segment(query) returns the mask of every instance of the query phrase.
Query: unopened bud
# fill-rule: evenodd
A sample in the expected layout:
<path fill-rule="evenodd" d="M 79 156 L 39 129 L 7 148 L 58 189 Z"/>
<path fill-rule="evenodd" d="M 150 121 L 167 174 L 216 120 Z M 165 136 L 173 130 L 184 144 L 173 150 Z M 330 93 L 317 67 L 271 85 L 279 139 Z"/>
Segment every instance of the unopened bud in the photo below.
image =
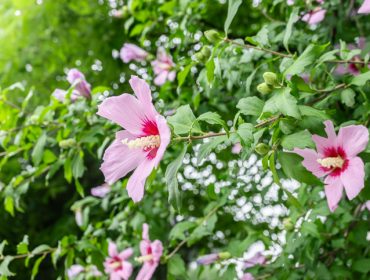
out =
<path fill-rule="evenodd" d="M 275 86 L 277 83 L 277 75 L 275 73 L 271 72 L 266 72 L 263 74 L 263 78 L 266 84 L 271 86 Z"/>
<path fill-rule="evenodd" d="M 228 252 L 220 252 L 218 255 L 220 260 L 222 260 L 229 259 L 231 256 L 232 255 Z"/>
<path fill-rule="evenodd" d="M 260 93 L 266 95 L 264 94 L 268 94 L 272 92 L 272 88 L 268 85 L 266 83 L 262 83 L 258 85 L 257 88 L 257 89 Z"/>
<path fill-rule="evenodd" d="M 205 31 L 204 34 L 208 41 L 212 43 L 216 43 L 220 41 L 221 41 L 222 38 L 218 31 L 214 30 L 207 30 L 209 31 Z"/>
<path fill-rule="evenodd" d="M 285 230 L 290 231 L 294 229 L 294 226 L 290 218 L 285 218 L 283 221 L 283 223 Z"/>
<path fill-rule="evenodd" d="M 200 62 L 206 63 L 209 58 L 211 54 L 211 51 L 209 47 L 207 46 L 205 46 L 201 49 L 202 50 L 196 53 L 195 54 L 196 59 Z"/>
<path fill-rule="evenodd" d="M 61 140 L 59 143 L 60 148 L 65 149 L 73 147 L 76 145 L 76 140 L 72 138 L 68 138 L 70 139 Z"/>
<path fill-rule="evenodd" d="M 257 153 L 262 156 L 266 155 L 269 152 L 270 148 L 267 144 L 263 143 L 260 143 L 256 145 L 255 149 L 256 153 Z"/>

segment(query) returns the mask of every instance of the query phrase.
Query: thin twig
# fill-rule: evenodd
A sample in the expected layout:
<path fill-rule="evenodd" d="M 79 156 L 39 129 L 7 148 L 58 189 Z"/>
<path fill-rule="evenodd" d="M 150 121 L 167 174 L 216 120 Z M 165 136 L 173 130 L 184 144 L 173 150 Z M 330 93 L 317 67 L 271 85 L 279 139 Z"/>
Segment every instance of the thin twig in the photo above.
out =
<path fill-rule="evenodd" d="M 24 254 L 17 255 L 13 256 L 9 256 L 12 257 L 14 259 L 20 259 L 28 257 L 33 257 L 39 255 L 44 255 L 49 254 L 57 250 L 57 248 L 50 248 L 50 249 L 37 253 L 33 254 L 32 252 Z M 0 258 L 0 262 L 8 256 L 6 256 L 1 255 Z"/>

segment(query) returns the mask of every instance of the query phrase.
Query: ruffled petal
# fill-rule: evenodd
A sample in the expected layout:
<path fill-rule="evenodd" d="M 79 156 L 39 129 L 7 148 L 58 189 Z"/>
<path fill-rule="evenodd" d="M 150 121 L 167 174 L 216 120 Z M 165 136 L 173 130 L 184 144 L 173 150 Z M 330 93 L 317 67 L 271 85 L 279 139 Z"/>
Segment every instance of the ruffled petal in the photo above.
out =
<path fill-rule="evenodd" d="M 121 178 L 125 176 L 142 162 L 145 160 L 146 156 L 144 152 L 140 149 L 131 149 L 127 146 L 122 143 L 122 139 L 135 139 L 135 136 L 126 131 L 120 131 L 116 133 L 116 138 L 110 146 L 106 150 L 104 154 L 103 160 L 104 160 L 100 169 L 101 169 L 105 177 L 105 181 L 109 184 L 112 184 Z"/>
<path fill-rule="evenodd" d="M 122 269 L 116 272 L 116 274 L 121 278 L 119 279 L 128 280 L 132 274 L 133 270 L 133 267 L 131 263 L 124 261 L 122 263 Z"/>
<path fill-rule="evenodd" d="M 132 256 L 133 252 L 133 249 L 132 248 L 128 248 L 119 253 L 119 257 L 121 260 L 125 260 Z"/>
<path fill-rule="evenodd" d="M 150 280 L 156 269 L 158 265 L 159 264 L 155 263 L 151 264 L 150 262 L 145 262 L 143 265 L 136 278 L 136 280 Z"/>
<path fill-rule="evenodd" d="M 118 255 L 118 253 L 116 244 L 110 241 L 108 247 L 108 252 L 110 257 L 114 257 Z"/>
<path fill-rule="evenodd" d="M 327 121 L 324 121 L 325 129 L 325 131 L 328 137 L 328 141 L 332 143 L 332 146 L 335 146 L 337 141 L 337 138 L 333 123 L 329 120 L 325 120 Z"/>
<path fill-rule="evenodd" d="M 161 241 L 160 240 L 156 240 L 151 243 L 151 244 L 153 260 L 156 262 L 159 262 L 161 257 L 163 253 L 163 246 Z"/>
<path fill-rule="evenodd" d="M 330 211 L 334 212 L 337 207 L 340 200 L 342 196 L 343 186 L 339 176 L 334 177 L 328 176 L 325 180 L 325 193 Z"/>
<path fill-rule="evenodd" d="M 317 161 L 319 157 L 316 151 L 315 151 L 311 149 L 302 149 L 296 148 L 292 151 L 304 158 L 302 162 L 302 164 L 306 169 L 312 173 L 317 177 L 321 177 L 326 176 L 328 172 L 324 170 L 320 164 Z"/>
<path fill-rule="evenodd" d="M 369 134 L 368 130 L 365 126 L 359 125 L 352 125 L 340 128 L 338 136 L 338 146 L 341 146 L 344 150 L 348 158 L 349 157 L 354 157 L 365 149 L 368 143 L 369 139 Z"/>
<path fill-rule="evenodd" d="M 154 167 L 153 162 L 150 160 L 144 160 L 136 169 L 129 179 L 127 185 L 127 190 L 128 194 L 132 199 L 135 203 L 139 201 L 143 198 L 145 182 L 147 178 L 150 174 L 152 171 Z"/>
<path fill-rule="evenodd" d="M 351 200 L 358 195 L 363 188 L 364 186 L 364 176 L 365 178 L 364 164 L 362 160 L 358 157 L 356 157 L 349 160 L 347 169 L 343 172 L 341 173 L 340 178 L 343 184 L 348 198 Z"/>
<path fill-rule="evenodd" d="M 112 121 L 116 123 L 127 130 L 132 134 L 138 136 L 142 135 L 142 130 L 143 124 L 147 118 L 145 107 L 138 99 L 133 96 L 129 94 L 123 94 L 119 96 L 110 97 L 106 99 L 98 106 L 98 110 L 97 114 Z"/>
<path fill-rule="evenodd" d="M 156 122 L 158 129 L 160 137 L 160 145 L 157 151 L 155 158 L 153 159 L 153 163 L 155 167 L 157 167 L 165 152 L 168 145 L 169 145 L 171 138 L 171 132 L 166 120 L 163 116 L 159 115 L 156 118 Z"/>
<path fill-rule="evenodd" d="M 136 76 L 131 76 L 131 78 L 129 82 L 135 94 L 138 98 L 138 99 L 143 105 L 148 119 L 155 119 L 155 116 L 158 115 L 158 114 L 154 107 L 152 103 L 152 98 L 151 91 L 149 86 L 144 80 L 139 78 Z"/>

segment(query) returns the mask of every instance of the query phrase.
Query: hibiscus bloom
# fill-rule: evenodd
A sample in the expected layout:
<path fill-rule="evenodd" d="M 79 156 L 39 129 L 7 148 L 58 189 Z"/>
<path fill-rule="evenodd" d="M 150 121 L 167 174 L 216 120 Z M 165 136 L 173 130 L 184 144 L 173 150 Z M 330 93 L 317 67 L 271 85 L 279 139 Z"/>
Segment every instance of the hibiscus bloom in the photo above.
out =
<path fill-rule="evenodd" d="M 138 261 L 143 262 L 143 265 L 136 278 L 136 280 L 150 280 L 160 262 L 160 259 L 163 253 L 163 249 L 162 242 L 158 240 L 151 242 L 149 238 L 149 227 L 145 222 L 143 225 L 142 240 L 140 243 L 140 247 L 141 257 L 137 258 Z"/>
<path fill-rule="evenodd" d="M 239 154 L 241 152 L 242 148 L 241 144 L 239 143 L 241 142 L 238 142 L 234 144 L 232 148 L 232 153 L 235 154 Z"/>
<path fill-rule="evenodd" d="M 128 280 L 131 275 L 133 271 L 133 267 L 131 263 L 126 260 L 130 258 L 133 253 L 132 248 L 128 248 L 118 254 L 117 246 L 113 242 L 109 242 L 108 251 L 109 255 L 104 262 L 105 272 L 110 275 L 110 280 Z"/>
<path fill-rule="evenodd" d="M 365 174 L 363 161 L 356 155 L 366 148 L 369 138 L 369 133 L 366 127 L 361 125 L 352 125 L 340 128 L 339 132 L 337 137 L 332 121 L 324 121 L 327 138 L 322 137 L 314 134 L 312 138 L 316 145 L 316 151 L 311 149 L 303 149 L 295 148 L 294 152 L 305 158 L 302 162 L 303 166 L 317 177 L 325 177 L 325 193 L 327 198 L 329 209 L 333 212 L 337 207 L 342 196 L 343 186 L 347 196 L 351 200 L 357 196 L 364 186 L 364 178 Z"/>
<path fill-rule="evenodd" d="M 361 6 L 358 11 L 359 14 L 369 14 L 370 12 L 370 0 L 365 0 Z"/>
<path fill-rule="evenodd" d="M 310 25 L 315 25 L 319 23 L 323 20 L 324 20 L 326 14 L 326 10 L 320 7 L 317 8 L 307 13 L 302 17 L 302 21 L 304 21 L 308 23 Z"/>
<path fill-rule="evenodd" d="M 129 82 L 137 98 L 129 94 L 125 94 L 105 99 L 99 107 L 97 114 L 110 120 L 118 124 L 127 130 L 122 130 L 116 133 L 116 138 L 112 144 L 106 149 L 103 159 L 104 161 L 101 167 L 106 182 L 111 185 L 118 180 L 128 174 L 132 170 L 136 169 L 128 180 L 127 187 L 128 194 L 136 203 L 143 198 L 145 181 L 154 168 L 158 166 L 170 141 L 170 131 L 165 118 L 158 113 L 152 103 L 151 91 L 148 84 L 143 80 L 133 75 Z"/>
<path fill-rule="evenodd" d="M 86 267 L 86 268 L 80 265 L 76 264 L 70 267 L 67 272 L 67 275 L 69 279 L 73 279 L 80 275 L 83 272 L 88 274 L 89 275 L 97 277 L 102 276 L 102 274 L 97 268 L 95 265 L 93 265 Z"/>
<path fill-rule="evenodd" d="M 148 54 L 146 51 L 139 47 L 133 44 L 127 43 L 125 43 L 121 49 L 120 52 L 120 56 L 123 62 L 126 63 L 127 63 L 133 60 L 136 61 L 143 61 L 147 58 Z"/>
<path fill-rule="evenodd" d="M 167 80 L 169 81 L 173 81 L 176 76 L 176 72 L 172 69 L 176 66 L 173 62 L 172 57 L 166 53 L 164 49 L 160 48 L 157 53 L 157 59 L 154 61 L 152 63 L 153 70 L 156 76 L 154 80 L 154 83 L 159 86 L 163 85 Z"/>

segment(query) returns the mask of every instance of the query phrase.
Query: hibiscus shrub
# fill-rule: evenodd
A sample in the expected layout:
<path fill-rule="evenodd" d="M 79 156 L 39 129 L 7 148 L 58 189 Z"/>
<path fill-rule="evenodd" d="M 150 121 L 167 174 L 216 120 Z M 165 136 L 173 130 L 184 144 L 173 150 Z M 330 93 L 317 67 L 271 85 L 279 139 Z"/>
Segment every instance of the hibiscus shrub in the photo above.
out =
<path fill-rule="evenodd" d="M 243 1 L 239 0 L 98 1 L 4 0 L 0 8 L 0 200 L 0 279 L 258 279 L 369 279 L 370 275 L 370 148 L 369 143 L 370 99 L 370 38 L 370 1 L 306 0 Z"/>

